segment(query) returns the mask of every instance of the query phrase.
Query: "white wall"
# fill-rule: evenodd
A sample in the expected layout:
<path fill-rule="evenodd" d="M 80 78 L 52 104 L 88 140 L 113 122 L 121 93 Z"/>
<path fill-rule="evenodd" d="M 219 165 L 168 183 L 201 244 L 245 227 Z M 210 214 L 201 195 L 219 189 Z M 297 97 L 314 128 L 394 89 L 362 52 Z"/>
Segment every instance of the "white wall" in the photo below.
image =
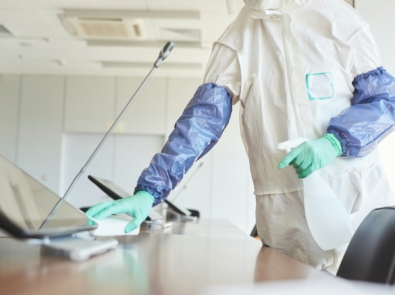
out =
<path fill-rule="evenodd" d="M 393 33 L 395 30 L 395 1 L 391 0 L 355 0 L 355 7 L 362 16 L 369 24 L 373 35 L 380 50 L 383 65 L 391 74 L 395 76 L 395 55 L 393 50 L 395 47 L 395 40 L 393 37 Z M 380 143 L 379 147 L 383 165 L 389 179 L 393 191 L 395 192 L 395 134 L 393 133 Z"/>
<path fill-rule="evenodd" d="M 18 119 L 18 111 L 20 84 L 20 76 L 0 76 L 0 154 L 12 161 L 15 162 L 16 158 L 17 135 Z"/>
<path fill-rule="evenodd" d="M 142 80 L 138 78 L 61 76 L 1 76 L 0 81 L 0 153 L 15 162 L 37 179 L 59 194 L 63 194 L 72 180 L 137 87 Z M 128 192 L 133 193 L 136 182 L 142 170 L 147 167 L 152 156 L 161 149 L 165 140 L 172 130 L 175 122 L 201 83 L 201 79 L 163 78 L 153 78 L 148 83 L 122 120 L 114 135 L 112 135 L 70 196 L 69 201 L 77 207 L 91 205 L 105 199 L 104 194 L 86 178 L 89 174 L 111 180 Z M 222 138 L 216 147 L 193 167 L 175 191 L 171 193 L 169 199 L 173 199 L 178 194 L 177 203 L 186 207 L 200 210 L 203 218 L 227 219 L 249 234 L 255 222 L 255 204 L 247 159 L 239 133 L 238 118 L 239 107 L 235 105 L 231 121 Z"/>
<path fill-rule="evenodd" d="M 64 84 L 64 78 L 53 76 L 24 76 L 21 80 L 21 98 L 19 107 L 20 111 L 18 136 L 17 155 L 16 162 L 20 167 L 54 191 L 58 192 L 59 188 L 60 174 L 61 146 L 63 118 Z"/>
<path fill-rule="evenodd" d="M 98 187 L 88 180 L 87 176 L 90 175 L 113 181 L 117 185 L 132 195 L 138 178 L 141 172 L 148 164 L 155 153 L 159 152 L 163 144 L 163 136 L 148 136 L 124 134 L 125 135 L 111 135 L 106 143 L 95 159 L 77 184 L 70 195 L 68 201 L 78 208 L 88 206 L 104 200 L 110 200 Z M 63 195 L 77 173 L 78 173 L 102 138 L 102 134 L 71 133 L 64 135 L 61 176 L 61 189 L 60 194 Z"/>
<path fill-rule="evenodd" d="M 108 130 L 115 117 L 115 91 L 116 79 L 111 77 L 67 77 L 67 82 L 65 104 L 65 132 L 81 132 L 102 133 Z"/>

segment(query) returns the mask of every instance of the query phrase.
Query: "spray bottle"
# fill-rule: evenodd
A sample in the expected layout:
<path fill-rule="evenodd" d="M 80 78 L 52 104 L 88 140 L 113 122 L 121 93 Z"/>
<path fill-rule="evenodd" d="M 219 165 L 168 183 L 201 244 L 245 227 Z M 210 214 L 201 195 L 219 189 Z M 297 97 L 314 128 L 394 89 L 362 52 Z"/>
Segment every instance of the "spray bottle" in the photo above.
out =
<path fill-rule="evenodd" d="M 309 229 L 313 237 L 322 250 L 326 251 L 337 248 L 351 241 L 353 233 L 352 225 L 349 214 L 346 210 L 336 194 L 330 187 L 324 169 L 319 169 L 303 180 L 304 196 L 304 204 L 306 217 Z M 295 148 L 304 142 L 309 140 L 302 138 L 285 142 L 279 144 L 277 149 L 288 152 L 293 148 Z"/>

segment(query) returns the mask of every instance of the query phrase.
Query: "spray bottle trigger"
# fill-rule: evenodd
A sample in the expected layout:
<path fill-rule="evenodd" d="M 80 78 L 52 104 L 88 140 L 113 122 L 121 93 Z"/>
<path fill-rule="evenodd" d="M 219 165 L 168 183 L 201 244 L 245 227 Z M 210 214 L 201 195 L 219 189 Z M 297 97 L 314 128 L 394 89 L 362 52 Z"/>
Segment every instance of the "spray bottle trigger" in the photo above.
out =
<path fill-rule="evenodd" d="M 307 141 L 309 141 L 309 139 L 303 138 L 297 138 L 299 139 L 295 139 L 283 142 L 279 144 L 278 143 L 277 150 L 286 151 L 286 153 L 289 153 L 292 149 L 297 147 L 301 144 Z"/>

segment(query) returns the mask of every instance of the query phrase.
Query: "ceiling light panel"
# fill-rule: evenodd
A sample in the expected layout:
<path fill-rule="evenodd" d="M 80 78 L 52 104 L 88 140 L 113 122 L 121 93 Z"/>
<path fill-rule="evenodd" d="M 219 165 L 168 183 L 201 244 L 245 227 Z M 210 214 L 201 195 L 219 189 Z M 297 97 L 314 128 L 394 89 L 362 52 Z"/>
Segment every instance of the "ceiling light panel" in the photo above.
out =
<path fill-rule="evenodd" d="M 160 33 L 160 38 L 161 40 L 184 41 L 201 41 L 201 30 L 199 29 L 191 29 L 171 28 L 161 28 L 159 29 Z"/>
<path fill-rule="evenodd" d="M 66 18 L 70 17 L 71 18 L 75 17 L 80 18 L 110 19 L 125 18 L 135 18 L 158 19 L 200 19 L 200 11 L 152 11 L 124 10 L 109 10 L 87 9 L 65 9 L 64 14 Z"/>
<path fill-rule="evenodd" d="M 139 41 L 119 40 L 88 40 L 87 43 L 89 47 L 101 47 L 105 46 L 114 47 L 125 47 L 123 46 L 132 47 L 143 47 L 141 48 L 148 47 L 157 48 L 159 49 L 163 47 L 164 43 L 163 41 Z M 200 42 L 189 42 L 180 41 L 176 42 L 176 47 L 179 48 L 186 48 L 203 49 Z"/>
<path fill-rule="evenodd" d="M 103 61 L 102 64 L 103 68 L 152 68 L 153 64 L 152 62 L 121 62 L 107 61 Z M 182 63 L 166 62 L 161 65 L 161 68 L 170 69 L 196 69 L 200 70 L 203 69 L 203 65 L 200 63 Z"/>
<path fill-rule="evenodd" d="M 217 14 L 220 13 L 227 14 L 226 0 L 217 1 L 209 0 L 198 0 L 200 1 L 192 0 L 176 0 L 166 1 L 150 0 L 146 0 L 148 7 L 148 9 L 153 10 L 195 10 L 203 12 L 208 12 Z M 241 0 L 236 0 L 240 2 L 244 2 Z"/>

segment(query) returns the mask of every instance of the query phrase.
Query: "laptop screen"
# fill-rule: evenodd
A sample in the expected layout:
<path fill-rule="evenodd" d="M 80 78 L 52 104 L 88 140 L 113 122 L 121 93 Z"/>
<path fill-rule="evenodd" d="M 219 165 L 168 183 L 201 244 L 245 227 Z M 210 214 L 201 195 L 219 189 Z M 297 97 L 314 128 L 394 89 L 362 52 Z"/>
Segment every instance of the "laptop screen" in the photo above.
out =
<path fill-rule="evenodd" d="M 11 162 L 0 156 L 0 212 L 12 223 L 25 231 L 34 232 L 46 230 L 50 230 L 79 227 L 88 225 L 88 219 L 84 214 L 65 201 L 59 207 L 41 229 L 40 228 L 51 212 L 56 203 L 59 201 L 60 197 Z M 93 225 L 90 221 L 89 225 Z M 0 222 L 0 227 L 3 227 Z"/>

